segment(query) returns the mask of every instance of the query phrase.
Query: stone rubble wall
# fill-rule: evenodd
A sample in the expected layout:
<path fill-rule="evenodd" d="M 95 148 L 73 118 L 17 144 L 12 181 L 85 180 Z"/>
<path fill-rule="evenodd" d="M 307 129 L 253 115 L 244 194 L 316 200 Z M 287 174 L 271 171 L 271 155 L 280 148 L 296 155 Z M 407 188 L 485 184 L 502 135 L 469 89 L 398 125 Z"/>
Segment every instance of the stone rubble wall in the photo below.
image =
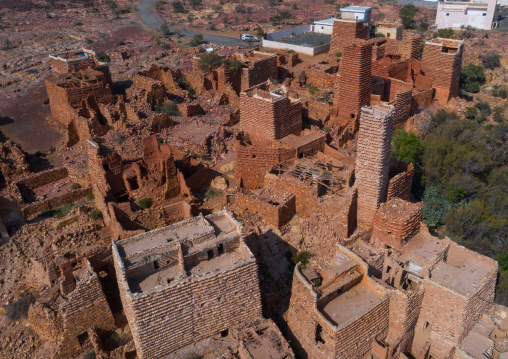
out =
<path fill-rule="evenodd" d="M 380 104 L 375 106 L 362 108 L 360 120 L 360 127 L 358 135 L 358 153 L 356 163 L 356 181 L 358 185 L 358 220 L 361 222 L 371 223 L 379 204 L 385 201 L 386 197 L 388 182 L 388 174 L 394 111 L 394 106 Z"/>
<path fill-rule="evenodd" d="M 411 164 L 409 164 L 407 170 L 398 174 L 389 180 L 387 191 L 387 201 L 393 198 L 400 198 L 409 202 L 414 172 L 414 166 Z"/>
<path fill-rule="evenodd" d="M 252 213 L 258 213 L 264 220 L 278 228 L 283 226 L 288 223 L 296 212 L 296 205 L 295 196 L 291 195 L 285 202 L 278 205 L 274 205 L 265 201 L 260 200 L 253 195 L 247 195 L 239 192 L 235 197 L 235 206 L 245 210 L 245 209 Z"/>

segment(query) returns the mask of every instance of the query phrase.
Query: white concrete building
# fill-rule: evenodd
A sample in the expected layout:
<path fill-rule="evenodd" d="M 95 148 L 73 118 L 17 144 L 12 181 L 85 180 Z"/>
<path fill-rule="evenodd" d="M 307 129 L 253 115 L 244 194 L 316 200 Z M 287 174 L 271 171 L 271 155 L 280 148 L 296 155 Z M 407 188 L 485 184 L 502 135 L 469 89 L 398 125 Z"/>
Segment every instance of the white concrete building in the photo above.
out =
<path fill-rule="evenodd" d="M 342 8 L 341 9 L 341 13 L 342 19 L 351 19 L 362 20 L 366 22 L 370 23 L 371 19 L 371 15 L 372 7 L 362 6 L 350 6 Z"/>
<path fill-rule="evenodd" d="M 332 34 L 333 30 L 333 24 L 335 19 L 336 18 L 332 17 L 326 19 L 314 21 L 314 23 L 312 26 L 312 31 L 314 32 L 328 34 Z"/>
<path fill-rule="evenodd" d="M 480 2 L 476 1 L 449 1 L 439 0 L 438 5 L 436 19 L 436 25 L 438 29 L 447 28 L 459 29 L 460 28 L 469 26 L 476 29 L 489 30 L 497 26 L 498 9 L 497 0 L 488 0 Z"/>

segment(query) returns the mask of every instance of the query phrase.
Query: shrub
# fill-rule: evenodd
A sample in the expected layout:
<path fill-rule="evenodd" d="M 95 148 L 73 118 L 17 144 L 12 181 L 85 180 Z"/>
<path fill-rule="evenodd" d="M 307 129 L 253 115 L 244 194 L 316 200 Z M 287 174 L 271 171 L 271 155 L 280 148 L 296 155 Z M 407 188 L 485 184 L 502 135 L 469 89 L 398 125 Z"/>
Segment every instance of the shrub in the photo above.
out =
<path fill-rule="evenodd" d="M 157 138 L 157 142 L 160 144 L 164 143 L 164 139 L 162 137 L 158 136 Z"/>
<path fill-rule="evenodd" d="M 498 97 L 503 98 L 501 99 L 506 99 L 508 96 L 508 91 L 504 88 L 500 88 L 498 91 Z"/>
<path fill-rule="evenodd" d="M 306 82 L 307 78 L 305 71 L 302 70 L 300 73 L 298 78 L 301 84 L 304 84 Z"/>
<path fill-rule="evenodd" d="M 145 209 L 150 208 L 153 204 L 153 202 L 151 198 L 146 197 L 141 199 L 136 203 L 142 208 Z"/>
<path fill-rule="evenodd" d="M 468 65 L 462 68 L 460 78 L 460 85 L 462 89 L 468 92 L 473 93 L 477 93 L 480 89 L 480 85 L 484 84 L 486 80 L 484 69 L 480 66 L 472 64 L 468 64 Z"/>
<path fill-rule="evenodd" d="M 21 319 L 23 317 L 27 317 L 30 305 L 34 302 L 34 298 L 30 295 L 26 295 L 16 300 L 18 301 L 10 302 L 5 308 L 5 315 L 9 320 L 14 321 Z"/>
<path fill-rule="evenodd" d="M 235 7 L 235 11 L 239 13 L 247 13 L 247 9 L 245 5 L 241 4 L 240 4 Z"/>
<path fill-rule="evenodd" d="M 125 141 L 125 137 L 120 133 L 116 133 L 113 137 L 112 139 L 115 143 L 120 144 L 121 144 Z"/>
<path fill-rule="evenodd" d="M 319 88 L 318 88 L 314 86 L 310 86 L 308 91 L 309 91 L 310 94 L 313 95 L 317 93 L 318 91 L 319 93 Z"/>
<path fill-rule="evenodd" d="M 467 107 L 465 113 L 464 111 L 464 115 L 467 119 L 472 120 L 477 120 L 478 116 L 478 109 L 475 107 Z"/>
<path fill-rule="evenodd" d="M 489 103 L 485 102 L 479 102 L 475 104 L 475 106 L 479 111 L 483 119 L 485 119 L 492 113 Z"/>
<path fill-rule="evenodd" d="M 481 54 L 479 57 L 482 63 L 482 66 L 487 69 L 494 69 L 500 67 L 500 56 L 497 52 L 493 51 L 488 51 L 488 52 Z"/>
<path fill-rule="evenodd" d="M 443 223 L 444 218 L 446 214 L 450 209 L 450 204 L 439 192 L 436 187 L 430 186 L 425 190 L 423 198 L 424 206 L 422 212 L 424 218 L 429 228 L 436 228 Z"/>
<path fill-rule="evenodd" d="M 220 191 L 215 190 L 214 188 L 209 188 L 205 194 L 206 198 L 211 199 L 216 197 L 220 195 Z"/>
<path fill-rule="evenodd" d="M 103 51 L 100 51 L 96 53 L 97 60 L 101 62 L 110 62 L 111 60 L 109 56 Z"/>
<path fill-rule="evenodd" d="M 200 56 L 200 57 L 197 64 L 199 69 L 204 72 L 208 72 L 210 67 L 213 69 L 217 69 L 219 67 L 223 64 L 223 60 L 220 55 L 214 52 L 210 52 Z"/>
<path fill-rule="evenodd" d="M 299 263 L 301 263 L 302 268 L 306 268 L 307 264 L 308 266 L 309 261 L 312 256 L 311 252 L 307 251 L 301 251 L 296 253 L 295 253 L 291 256 L 291 260 L 295 265 Z"/>
<path fill-rule="evenodd" d="M 41 151 L 36 151 L 35 154 L 36 157 L 44 157 L 45 155 L 45 153 Z"/>
<path fill-rule="evenodd" d="M 103 215 L 101 211 L 96 209 L 95 209 L 91 211 L 89 217 L 94 220 L 98 220 L 103 218 Z"/>
<path fill-rule="evenodd" d="M 75 182 L 71 184 L 71 190 L 76 190 L 81 188 L 81 185 L 79 183 L 75 183 Z"/>
<path fill-rule="evenodd" d="M 39 214 L 40 217 L 44 217 L 61 218 L 70 213 L 73 209 L 77 207 L 74 203 L 69 203 L 50 210 L 44 211 Z"/>
<path fill-rule="evenodd" d="M 197 34 L 193 36 L 193 37 L 189 43 L 189 45 L 193 47 L 198 46 L 203 42 L 203 35 L 201 34 Z"/>
<path fill-rule="evenodd" d="M 180 115 L 177 105 L 177 103 L 173 101 L 171 101 L 165 103 L 161 105 L 155 105 L 154 107 L 154 111 L 160 113 L 164 113 L 170 116 L 176 116 Z"/>
<path fill-rule="evenodd" d="M 214 25 L 216 24 L 210 23 L 207 25 L 207 29 L 213 31 L 217 30 L 216 26 Z"/>
<path fill-rule="evenodd" d="M 339 51 L 335 52 L 335 54 L 336 57 L 340 57 L 344 54 L 343 53 L 342 51 Z"/>
<path fill-rule="evenodd" d="M 181 13 L 185 11 L 183 3 L 180 1 L 174 1 L 173 3 L 172 1 L 172 6 L 175 13 Z"/>
<path fill-rule="evenodd" d="M 391 157 L 397 159 L 397 160 L 415 164 L 420 162 L 423 151 L 423 146 L 420 139 L 412 132 L 408 133 L 403 130 L 398 129 L 394 131 L 392 141 Z"/>
<path fill-rule="evenodd" d="M 444 38 L 450 38 L 450 39 L 455 37 L 455 32 L 453 29 L 449 28 L 445 28 L 443 29 L 439 29 L 437 32 L 437 37 Z"/>

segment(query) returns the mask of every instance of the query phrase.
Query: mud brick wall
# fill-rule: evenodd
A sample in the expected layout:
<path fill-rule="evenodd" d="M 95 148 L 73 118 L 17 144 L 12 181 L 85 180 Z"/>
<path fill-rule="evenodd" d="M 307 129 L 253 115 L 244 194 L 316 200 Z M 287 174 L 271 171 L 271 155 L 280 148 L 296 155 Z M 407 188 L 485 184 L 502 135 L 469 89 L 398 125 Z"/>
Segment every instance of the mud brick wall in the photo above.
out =
<path fill-rule="evenodd" d="M 15 184 L 20 190 L 25 189 L 34 189 L 59 180 L 68 177 L 68 170 L 64 167 L 59 167 L 61 168 L 52 169 L 37 173 L 28 177 L 22 179 L 15 183 Z"/>
<path fill-rule="evenodd" d="M 427 341 L 431 343 L 430 354 L 438 358 L 445 357 L 453 347 L 458 345 L 458 341 L 462 333 L 462 326 L 466 312 L 466 298 L 430 280 L 424 281 L 424 288 L 425 292 L 419 318 L 415 330 L 415 336 L 413 344 L 413 353 L 421 353 Z"/>
<path fill-rule="evenodd" d="M 422 219 L 422 204 L 415 204 L 399 199 L 393 199 L 388 202 L 381 204 L 373 219 L 373 227 L 372 238 L 385 244 L 392 246 L 399 247 L 418 232 L 420 228 L 420 223 Z"/>
<path fill-rule="evenodd" d="M 396 175 L 389 180 L 387 191 L 387 201 L 393 198 L 399 198 L 408 201 L 410 200 L 410 196 L 414 171 L 414 166 L 411 164 L 409 164 L 406 170 Z"/>
<path fill-rule="evenodd" d="M 252 62 L 250 68 L 242 68 L 241 77 L 241 90 L 243 91 L 267 81 L 269 78 L 276 79 L 278 78 L 277 55 L 272 55 Z"/>
<path fill-rule="evenodd" d="M 313 100 L 305 101 L 304 106 L 302 111 L 303 115 L 310 119 L 318 121 L 325 122 L 330 118 L 332 107 L 327 103 L 320 102 Z"/>
<path fill-rule="evenodd" d="M 211 172 L 209 168 L 205 166 L 200 167 L 197 171 L 187 178 L 185 180 L 186 184 L 191 191 L 195 191 L 199 189 L 209 183 L 210 183 L 211 179 Z"/>
<path fill-rule="evenodd" d="M 394 100 L 391 104 L 395 107 L 394 122 L 394 128 L 400 127 L 406 122 L 409 117 L 411 109 L 412 99 L 412 89 L 408 89 L 397 93 Z"/>
<path fill-rule="evenodd" d="M 299 357 L 312 359 L 333 358 L 333 348 L 334 329 L 331 324 L 325 321 L 324 317 L 319 317 L 314 308 L 316 305 L 317 295 L 310 285 L 302 277 L 299 267 L 296 267 L 294 272 L 289 307 L 285 315 L 285 318 L 289 328 L 289 340 L 295 352 Z M 319 323 L 323 328 L 322 336 L 325 342 L 324 344 L 315 340 L 316 328 Z"/>
<path fill-rule="evenodd" d="M 190 104 L 186 103 L 182 103 L 182 104 L 177 105 L 178 110 L 182 116 L 187 117 L 191 117 L 201 115 L 204 113 L 203 109 L 199 103 Z"/>
<path fill-rule="evenodd" d="M 26 219 L 31 219 L 37 216 L 40 212 L 45 211 L 61 206 L 65 204 L 72 203 L 86 197 L 90 193 L 88 189 L 81 188 L 56 197 L 51 198 L 40 201 L 30 204 L 26 206 L 22 209 L 23 214 Z"/>
<path fill-rule="evenodd" d="M 302 129 L 302 103 L 299 101 L 291 102 L 290 98 L 284 97 L 269 101 L 252 97 L 244 93 L 240 94 L 240 124 L 241 130 L 256 136 L 272 140 L 282 138 L 290 134 L 299 135 Z"/>
<path fill-rule="evenodd" d="M 432 103 L 434 91 L 435 90 L 432 89 L 423 91 L 413 90 L 413 93 L 411 105 L 411 111 L 415 111 L 421 108 L 425 108 L 429 107 Z"/>
<path fill-rule="evenodd" d="M 306 183 L 301 181 L 296 178 L 282 175 L 266 174 L 264 181 L 265 186 L 291 193 L 296 197 L 296 212 L 301 215 L 308 216 L 316 211 L 318 207 L 317 199 L 318 195 L 317 187 L 313 187 Z"/>
<path fill-rule="evenodd" d="M 67 61 L 61 60 L 54 58 L 50 58 L 51 69 L 53 73 L 64 74 L 68 73 L 77 72 L 84 69 L 92 68 L 99 64 L 96 61 L 94 57 L 84 57 L 76 60 Z"/>
<path fill-rule="evenodd" d="M 362 106 L 370 106 L 372 78 L 371 66 L 372 62 L 372 44 L 368 42 L 364 41 L 355 44 L 346 46 L 340 63 L 341 73 L 339 81 L 339 87 L 337 95 L 334 100 L 334 107 L 338 109 L 338 117 L 345 120 L 357 119 Z M 339 23 L 336 20 L 335 24 Z"/>
<path fill-rule="evenodd" d="M 408 58 L 419 59 L 420 57 L 420 49 L 421 37 L 418 33 L 407 31 L 405 31 L 401 42 L 399 48 L 399 53 L 402 59 L 410 59 Z"/>
<path fill-rule="evenodd" d="M 435 97 L 442 103 L 446 103 L 452 98 L 458 96 L 460 75 L 462 59 L 462 43 L 456 52 L 442 52 L 448 50 L 445 46 L 438 43 L 434 43 L 427 41 L 423 52 L 422 61 L 422 71 L 425 76 L 429 76 L 432 80 L 432 86 L 436 91 Z"/>
<path fill-rule="evenodd" d="M 58 349 L 57 358 L 68 358 L 78 353 L 82 350 L 77 337 L 86 332 L 90 328 L 96 328 L 104 330 L 111 330 L 115 329 L 115 322 L 97 275 L 93 270 L 89 269 L 92 273 L 88 274 L 87 278 L 77 281 L 76 285 L 76 289 L 67 296 L 67 301 L 61 305 L 60 310 L 62 313 L 64 331 L 62 340 Z"/>
<path fill-rule="evenodd" d="M 229 67 L 223 64 L 217 71 L 217 89 L 219 92 L 226 93 L 229 84 L 233 90 L 238 94 L 239 94 L 241 90 L 242 78 L 241 79 L 242 73 L 241 69 L 234 69 Z"/>
<path fill-rule="evenodd" d="M 390 77 L 389 70 L 389 66 L 385 63 L 380 61 L 374 60 L 371 66 L 372 70 L 372 76 L 375 76 L 380 77 L 384 79 L 388 79 Z"/>
<path fill-rule="evenodd" d="M 335 73 L 328 73 L 322 70 L 310 68 L 304 70 L 306 77 L 306 85 L 315 86 L 321 89 L 329 91 L 333 91 L 335 89 L 339 86 L 339 76 Z"/>
<path fill-rule="evenodd" d="M 352 323 L 337 331 L 335 335 L 335 358 L 362 358 L 372 347 L 372 341 L 376 338 L 384 339 L 388 335 L 389 325 L 389 304 L 390 300 L 387 296 L 382 302 L 378 304 Z"/>
<path fill-rule="evenodd" d="M 264 220 L 278 228 L 283 226 L 288 223 L 296 212 L 296 205 L 295 196 L 291 195 L 285 202 L 278 205 L 274 205 L 261 200 L 254 195 L 247 195 L 240 193 L 238 193 L 235 198 L 235 205 L 242 209 L 246 209 L 252 213 L 259 213 Z"/>
<path fill-rule="evenodd" d="M 394 78 L 405 82 L 408 76 L 409 67 L 407 62 L 406 61 L 402 61 L 400 62 L 392 63 L 388 68 L 390 78 Z"/>
<path fill-rule="evenodd" d="M 180 348 L 219 333 L 223 330 L 261 317 L 261 299 L 257 274 L 257 266 L 254 259 L 240 264 L 231 269 L 219 272 L 214 275 L 197 278 L 190 278 L 172 287 L 167 287 L 161 290 L 140 294 L 135 294 L 131 298 L 125 291 L 125 284 L 120 282 L 120 289 L 122 293 L 122 303 L 130 303 L 125 306 L 125 312 L 132 329 L 138 354 L 142 359 L 155 358 L 161 358 Z"/>
<path fill-rule="evenodd" d="M 335 56 L 335 53 L 339 51 L 343 51 L 345 47 L 355 43 L 358 40 L 368 40 L 368 29 L 364 25 L 364 21 L 358 21 L 336 20 L 333 24 L 333 29 L 331 38 L 330 49 L 329 54 Z"/>
<path fill-rule="evenodd" d="M 389 89 L 389 101 L 395 100 L 398 93 L 403 92 L 410 90 L 412 90 L 413 86 L 412 84 L 404 81 L 393 78 L 390 78 L 389 81 L 388 85 Z"/>
<path fill-rule="evenodd" d="M 386 196 L 388 181 L 388 174 L 394 111 L 393 106 L 380 104 L 370 108 L 364 107 L 361 114 L 357 148 L 356 175 L 358 187 L 358 220 L 362 222 L 371 223 L 379 204 L 385 200 Z"/>
<path fill-rule="evenodd" d="M 236 146 L 237 152 L 236 170 L 235 174 L 236 178 L 240 180 L 244 188 L 249 189 L 254 189 L 262 187 L 264 182 L 264 178 L 267 171 L 274 165 L 290 161 L 296 157 L 296 152 L 294 149 L 271 146 L 252 145 L 244 146 L 239 144 Z"/>

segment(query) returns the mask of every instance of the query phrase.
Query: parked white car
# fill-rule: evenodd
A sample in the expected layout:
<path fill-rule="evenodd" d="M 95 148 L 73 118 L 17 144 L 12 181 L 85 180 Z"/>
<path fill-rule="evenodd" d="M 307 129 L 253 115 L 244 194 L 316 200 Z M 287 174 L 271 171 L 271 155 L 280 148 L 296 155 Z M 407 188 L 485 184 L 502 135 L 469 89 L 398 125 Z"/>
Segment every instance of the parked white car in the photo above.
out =
<path fill-rule="evenodd" d="M 244 41 L 246 41 L 259 42 L 259 39 L 256 37 L 250 34 L 242 34 L 241 39 Z"/>

